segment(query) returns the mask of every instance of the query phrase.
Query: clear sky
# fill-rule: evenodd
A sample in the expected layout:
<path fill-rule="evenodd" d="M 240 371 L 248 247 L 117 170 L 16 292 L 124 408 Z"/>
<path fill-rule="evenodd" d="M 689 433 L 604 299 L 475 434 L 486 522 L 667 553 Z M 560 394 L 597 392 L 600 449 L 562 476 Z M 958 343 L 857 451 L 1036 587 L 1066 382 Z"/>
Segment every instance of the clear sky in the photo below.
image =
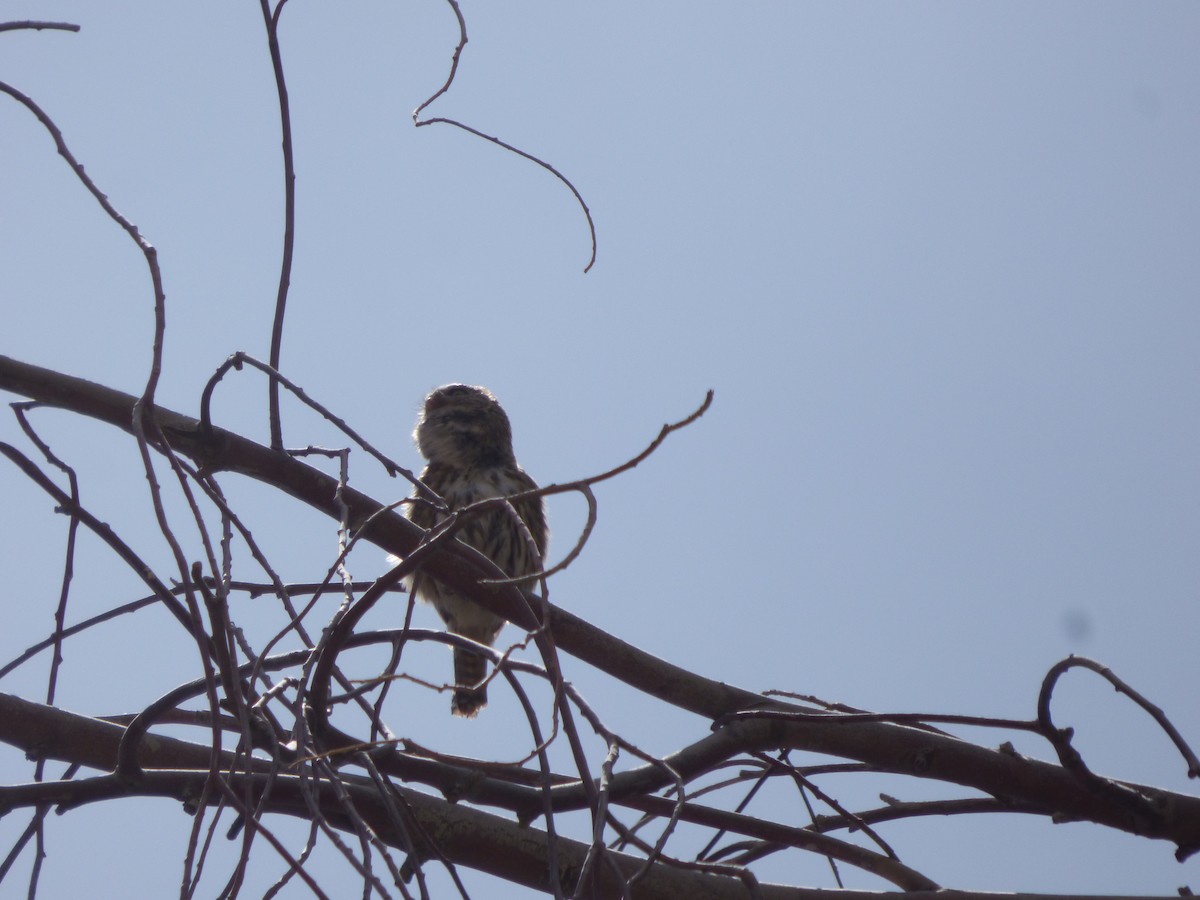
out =
<path fill-rule="evenodd" d="M 488 384 L 510 412 L 520 461 L 543 484 L 590 475 L 623 461 L 715 389 L 714 408 L 636 470 L 599 489 L 600 523 L 584 557 L 552 582 L 552 600 L 661 657 L 749 689 L 783 688 L 871 709 L 1031 717 L 1044 670 L 1070 652 L 1102 660 L 1154 701 L 1197 743 L 1200 606 L 1200 6 L 1189 2 L 759 3 L 463 2 L 470 37 L 453 91 L 431 108 L 543 157 L 573 181 L 594 213 L 599 245 L 592 271 L 587 226 L 572 194 L 542 168 L 446 125 L 413 129 L 410 112 L 443 82 L 458 32 L 445 3 L 290 2 L 282 31 L 298 158 L 297 242 L 283 364 L 287 373 L 404 464 L 421 464 L 408 436 L 422 395 L 447 380 Z M 158 248 L 169 305 L 163 404 L 194 414 L 205 379 L 235 349 L 266 358 L 282 236 L 278 117 L 258 3 L 6 3 L 5 17 L 76 21 L 81 33 L 0 33 L 0 77 L 40 102 L 101 188 Z M 152 296 L 141 255 L 82 190 L 30 113 L 0 101 L 0 352 L 135 392 L 147 376 Z M 907 823 L 884 832 L 905 861 L 951 888 L 1171 894 L 1180 883 L 1200 889 L 1200 861 L 1176 865 L 1169 847 L 1095 829 L 1008 818 Z M 135 886 L 159 897 L 176 891 L 189 820 L 167 802 L 77 811 L 51 822 L 44 897 L 73 895 L 99 859 L 123 861 Z M 136 711 L 193 671 L 186 641 L 165 615 L 153 614 L 69 646 L 59 694 L 66 707 L 98 715 Z M 0 470 L 9 594 L 0 657 L 5 662 L 51 630 L 64 523 L 16 472 Z M 1073 675 L 1054 709 L 1099 773 L 1189 790 L 1169 742 L 1107 688 Z M 80 470 L 85 502 L 154 561 L 166 561 L 130 441 L 104 428 L 46 412 L 37 418 L 56 449 Z M 287 580 L 319 578 L 336 551 L 332 525 L 241 482 L 230 482 Z M 646 749 L 665 754 L 706 733 L 706 722 L 659 712 L 571 660 L 567 672 L 610 723 Z M 94 542 L 84 542 L 72 609 L 75 620 L 143 593 Z M 503 698 L 475 723 L 436 716 L 413 731 L 454 752 L 509 739 Z M 218 421 L 263 440 L 263 379 L 244 372 L 217 392 Z M 553 551 L 565 553 L 584 517 L 579 501 L 552 503 Z M 328 428 L 292 405 L 284 429 L 289 444 L 334 443 Z M 0 683 L 0 690 L 42 696 L 45 658 Z M 405 489 L 357 459 L 351 477 L 388 500 Z M 886 779 L 871 787 L 909 799 L 941 796 L 935 786 Z M 824 861 L 768 876 L 831 887 Z M 364 580 L 384 569 L 383 555 L 368 547 L 351 565 Z M 28 763 L 1 750 L 4 783 L 28 777 Z M 1047 745 L 1019 739 L 1023 751 L 1050 759 Z M 24 825 L 0 819 L 0 846 Z M 851 886 L 884 887 L 853 873 Z"/>

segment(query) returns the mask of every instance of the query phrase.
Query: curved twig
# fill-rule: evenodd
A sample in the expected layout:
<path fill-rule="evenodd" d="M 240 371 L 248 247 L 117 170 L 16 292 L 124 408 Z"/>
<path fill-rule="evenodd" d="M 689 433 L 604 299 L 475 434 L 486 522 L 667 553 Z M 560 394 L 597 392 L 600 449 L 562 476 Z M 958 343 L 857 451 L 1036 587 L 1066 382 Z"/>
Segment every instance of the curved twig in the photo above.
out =
<path fill-rule="evenodd" d="M 1086 657 L 1071 656 L 1056 664 L 1048 672 L 1044 680 L 1038 704 L 1040 726 L 1050 726 L 1049 707 L 1050 696 L 1059 677 L 1071 668 L 1085 668 L 1099 675 L 1109 682 L 1117 692 L 1125 695 L 1150 716 L 1171 740 L 1187 764 L 1187 774 L 1190 779 L 1200 777 L 1200 760 L 1162 710 L 1120 678 L 1107 667 Z"/>
<path fill-rule="evenodd" d="M 597 249 L 597 240 L 595 224 L 589 208 L 581 193 L 567 177 L 550 163 L 495 136 L 487 134 L 458 120 L 442 117 L 435 117 L 414 122 L 417 127 L 438 124 L 446 124 L 460 129 L 475 136 L 495 144 L 542 167 L 549 172 L 570 190 L 581 208 L 588 226 L 591 245 L 591 254 L 582 272 L 588 273 L 596 261 Z"/>
<path fill-rule="evenodd" d="M 323 404 L 313 398 L 300 386 L 285 376 L 271 365 L 260 361 L 243 351 L 237 351 L 229 356 L 214 372 L 207 382 L 201 394 L 200 413 L 201 426 L 210 436 L 213 432 L 211 417 L 211 402 L 216 386 L 231 369 L 240 371 L 243 365 L 248 365 L 264 373 L 273 381 L 286 387 L 296 398 L 323 417 L 380 463 L 389 476 L 402 475 L 414 484 L 419 484 L 419 479 L 408 469 L 400 465 L 375 448 L 343 419 Z"/>
<path fill-rule="evenodd" d="M 489 498 L 461 508 L 460 512 L 465 513 L 486 509 L 501 503 L 510 503 L 528 498 L 549 496 L 570 492 L 580 492 L 588 503 L 588 516 L 580 535 L 571 551 L 557 564 L 548 570 L 534 575 L 485 580 L 489 584 L 518 584 L 538 579 L 543 579 L 564 569 L 580 555 L 596 523 L 597 511 L 596 499 L 591 487 L 637 466 L 657 450 L 671 433 L 686 427 L 701 418 L 713 403 L 714 391 L 709 389 L 702 404 L 685 418 L 662 426 L 659 433 L 645 449 L 619 466 L 596 475 L 570 482 L 552 484 L 498 498 Z"/>
<path fill-rule="evenodd" d="M 1058 728 L 1053 721 L 1050 707 L 1054 689 L 1062 675 L 1073 668 L 1085 668 L 1105 678 L 1119 693 L 1123 693 L 1149 713 L 1170 736 L 1189 764 L 1189 776 L 1195 773 L 1194 755 L 1159 709 L 1118 678 L 1106 667 L 1088 658 L 1071 656 L 1051 666 L 1043 681 L 1037 702 L 1038 730 L 1052 745 L 1063 767 L 1087 789 L 1127 810 L 1133 819 L 1134 831 L 1148 830 L 1152 825 L 1161 828 L 1166 824 L 1166 811 L 1148 795 L 1127 784 L 1096 775 L 1085 763 L 1082 756 L 1072 743 L 1073 728 Z M 1187 855 L 1195 851 L 1196 846 L 1180 844 L 1178 853 Z"/>
<path fill-rule="evenodd" d="M 444 83 L 412 112 L 412 117 L 415 128 L 435 124 L 445 124 L 456 127 L 473 135 L 493 143 L 546 169 L 570 190 L 581 207 L 589 230 L 591 245 L 591 254 L 583 270 L 586 274 L 594 265 L 597 253 L 597 240 L 595 224 L 586 201 L 570 180 L 551 164 L 496 137 L 492 136 L 459 121 L 443 117 L 420 119 L 421 113 L 438 99 L 447 93 L 455 80 L 461 56 L 468 41 L 465 19 L 456 0 L 447 0 L 457 19 L 459 30 L 459 39 L 452 54 L 450 70 Z"/>
<path fill-rule="evenodd" d="M 442 85 L 413 111 L 412 116 L 414 123 L 417 123 L 421 113 L 439 98 L 448 92 L 455 79 L 461 55 L 468 41 L 465 19 L 457 0 L 445 0 L 456 16 L 459 32 L 459 39 L 452 54 L 450 69 L 446 79 Z"/>

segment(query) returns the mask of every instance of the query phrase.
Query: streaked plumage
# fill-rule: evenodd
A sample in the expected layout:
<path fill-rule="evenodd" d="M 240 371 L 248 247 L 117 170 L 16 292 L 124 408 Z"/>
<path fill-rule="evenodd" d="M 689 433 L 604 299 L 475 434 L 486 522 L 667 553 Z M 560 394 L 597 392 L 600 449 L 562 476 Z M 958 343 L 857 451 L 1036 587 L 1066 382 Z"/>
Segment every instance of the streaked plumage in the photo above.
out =
<path fill-rule="evenodd" d="M 419 449 L 428 462 L 420 477 L 423 483 L 439 494 L 453 510 L 490 497 L 505 496 L 537 488 L 536 483 L 517 465 L 512 446 L 511 428 L 507 415 L 491 393 L 484 388 L 451 383 L 428 394 L 414 433 Z M 456 536 L 489 557 L 510 576 L 532 575 L 541 569 L 525 535 L 510 511 L 499 507 L 467 518 Z M 505 621 L 427 576 L 417 573 L 415 586 L 419 597 L 433 604 L 450 631 L 491 646 Z M 451 709 L 456 715 L 473 716 L 487 703 L 486 687 L 479 687 L 488 669 L 483 658 L 459 648 L 454 649 L 455 691 Z M 518 500 L 512 505 L 529 530 L 539 557 L 545 554 L 548 532 L 542 498 Z M 415 524 L 427 529 L 438 523 L 440 513 L 428 504 L 417 502 L 410 505 L 408 515 Z"/>

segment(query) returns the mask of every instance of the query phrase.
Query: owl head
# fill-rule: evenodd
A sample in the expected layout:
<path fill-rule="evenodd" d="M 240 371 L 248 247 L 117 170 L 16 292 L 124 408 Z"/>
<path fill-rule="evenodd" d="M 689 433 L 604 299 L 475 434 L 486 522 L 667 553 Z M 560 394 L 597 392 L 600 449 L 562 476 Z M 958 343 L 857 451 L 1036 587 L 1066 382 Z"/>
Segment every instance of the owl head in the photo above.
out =
<path fill-rule="evenodd" d="M 511 464 L 515 461 L 512 445 L 511 427 L 507 416 L 493 394 L 485 388 L 460 384 L 449 384 L 435 389 L 426 398 L 414 432 L 414 437 L 422 455 L 430 462 L 462 467 Z"/>

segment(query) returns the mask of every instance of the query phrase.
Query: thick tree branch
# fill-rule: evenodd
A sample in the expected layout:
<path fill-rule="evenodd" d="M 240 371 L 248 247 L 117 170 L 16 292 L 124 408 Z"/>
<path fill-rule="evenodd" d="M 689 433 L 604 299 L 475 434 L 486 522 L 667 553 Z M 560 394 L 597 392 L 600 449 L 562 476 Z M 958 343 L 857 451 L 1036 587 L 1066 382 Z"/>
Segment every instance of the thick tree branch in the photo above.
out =
<path fill-rule="evenodd" d="M 446 858 L 536 890 L 550 891 L 545 865 L 548 838 L 543 831 L 406 788 L 394 788 L 422 828 Z M 142 762 L 148 769 L 135 787 L 114 776 L 0 787 L 0 813 L 17 808 L 59 803 L 67 808 L 81 804 L 139 796 L 169 797 L 186 803 L 199 794 L 208 775 L 211 748 L 176 739 L 150 735 L 142 744 Z M 123 727 L 0 694 L 0 723 L 20 722 L 19 731 L 0 735 L 7 742 L 31 752 L 109 772 L 114 767 Z M 743 900 L 750 895 L 745 883 L 735 878 L 680 869 L 660 861 L 635 885 L 634 896 L 640 900 L 676 900 L 680 897 L 702 897 L 706 900 Z M 344 786 L 360 815 L 388 844 L 405 846 L 374 781 L 344 774 Z M 314 790 L 292 775 L 275 775 L 262 811 L 309 819 L 311 815 L 304 793 Z M 989 893 L 942 890 L 906 892 L 914 900 L 1099 900 L 1082 896 Z M 555 839 L 560 864 L 559 881 L 570 888 L 586 857 L 588 845 L 559 836 Z M 829 900 L 829 891 L 765 884 L 758 886 L 761 900 Z M 327 820 L 339 829 L 354 830 L 332 788 L 324 784 L 317 789 L 318 801 Z M 267 774 L 226 776 L 231 791 L 226 796 L 239 796 L 248 789 L 255 797 L 263 794 Z M 608 867 L 596 866 L 597 896 L 617 896 L 618 885 Z M 617 853 L 609 854 L 624 879 L 643 865 L 645 860 Z M 881 900 L 894 894 L 862 891 L 838 891 L 838 900 Z M 1151 898 L 1107 897 L 1103 900 L 1147 900 Z"/>
<path fill-rule="evenodd" d="M 836 714 L 819 714 L 691 673 L 656 658 L 555 607 L 549 607 L 549 627 L 559 648 L 650 695 L 713 720 L 751 709 L 806 712 L 792 720 L 754 721 L 750 712 L 746 720 L 724 724 L 715 734 L 680 753 L 728 759 L 734 752 L 782 747 L 823 753 L 862 761 L 875 769 L 969 786 L 996 797 L 1041 808 L 1060 819 L 1092 821 L 1143 836 L 1170 840 L 1185 854 L 1200 846 L 1200 799 L 1135 784 L 1131 787 L 1149 799 L 1154 815 L 1139 815 L 1096 794 L 1064 768 L 912 727 L 873 721 L 840 721 Z M 210 471 L 231 471 L 268 483 L 337 519 L 336 480 L 294 459 L 219 428 L 206 433 L 196 420 L 158 407 L 155 412 L 160 428 L 174 449 Z M 0 356 L 0 388 L 102 420 L 130 431 L 135 397 L 76 378 Z M 438 547 L 423 564 L 426 571 L 522 627 L 534 630 L 526 595 L 512 585 L 480 583 L 502 574 L 489 560 L 455 540 Z M 370 522 L 362 537 L 399 556 L 414 552 L 425 532 L 360 492 L 345 487 L 341 493 L 357 526 Z M 663 778 L 659 769 L 627 773 L 614 779 L 614 795 L 619 795 L 623 781 Z M 554 788 L 564 796 L 579 788 Z"/>

